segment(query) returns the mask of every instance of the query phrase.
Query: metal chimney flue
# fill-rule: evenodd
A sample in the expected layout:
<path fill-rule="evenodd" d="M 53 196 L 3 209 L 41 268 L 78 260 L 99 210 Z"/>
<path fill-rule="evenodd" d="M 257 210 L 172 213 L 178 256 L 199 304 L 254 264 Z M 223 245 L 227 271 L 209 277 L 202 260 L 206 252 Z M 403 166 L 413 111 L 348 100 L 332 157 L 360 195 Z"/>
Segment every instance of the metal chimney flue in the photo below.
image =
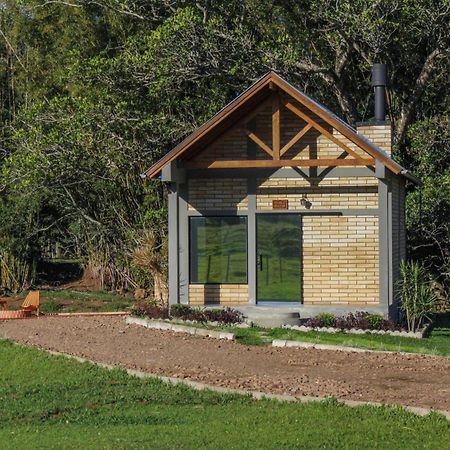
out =
<path fill-rule="evenodd" d="M 388 72 L 386 64 L 374 64 L 372 70 L 372 86 L 374 87 L 375 101 L 375 120 L 380 121 L 385 121 L 386 112 L 385 91 L 388 82 Z"/>

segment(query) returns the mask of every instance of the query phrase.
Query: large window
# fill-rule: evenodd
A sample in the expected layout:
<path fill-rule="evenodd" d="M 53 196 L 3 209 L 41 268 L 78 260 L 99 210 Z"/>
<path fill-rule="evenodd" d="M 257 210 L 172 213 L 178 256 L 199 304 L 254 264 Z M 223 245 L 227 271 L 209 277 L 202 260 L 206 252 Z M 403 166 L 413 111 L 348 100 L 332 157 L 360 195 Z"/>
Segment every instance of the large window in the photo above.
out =
<path fill-rule="evenodd" d="M 212 283 L 247 283 L 247 218 L 242 216 L 235 216 L 231 217 L 190 217 L 190 275 L 191 283 L 207 284 Z"/>

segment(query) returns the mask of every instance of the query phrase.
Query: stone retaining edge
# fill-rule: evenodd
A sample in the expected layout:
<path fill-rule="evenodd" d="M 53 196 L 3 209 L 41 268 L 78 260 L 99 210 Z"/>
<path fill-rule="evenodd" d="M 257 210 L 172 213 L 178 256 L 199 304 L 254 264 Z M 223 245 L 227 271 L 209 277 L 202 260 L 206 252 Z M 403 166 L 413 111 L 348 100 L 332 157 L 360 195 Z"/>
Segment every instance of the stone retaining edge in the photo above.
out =
<path fill-rule="evenodd" d="M 37 348 L 52 355 L 65 357 L 83 363 L 90 363 L 109 370 L 118 369 L 125 370 L 128 375 L 143 379 L 148 378 L 158 379 L 164 382 L 175 385 L 181 384 L 196 390 L 210 390 L 217 393 L 236 394 L 250 396 L 256 400 L 267 399 L 288 402 L 297 402 L 302 403 L 327 401 L 332 397 L 323 397 L 303 396 L 297 397 L 286 394 L 273 394 L 256 391 L 250 391 L 216 386 L 181 378 L 163 376 L 155 374 L 108 364 L 61 352 L 49 350 L 39 347 Z M 372 406 L 378 407 L 385 406 L 398 406 L 406 411 L 419 416 L 425 416 L 432 412 L 440 413 L 450 421 L 450 411 L 441 410 L 397 404 L 385 404 L 378 402 L 340 399 L 336 399 L 339 403 L 349 407 Z M 17 345 L 26 346 L 20 343 L 16 343 Z"/>
<path fill-rule="evenodd" d="M 132 317 L 126 317 L 126 323 L 136 325 L 143 326 L 147 328 L 160 330 L 177 332 L 186 333 L 193 335 L 209 337 L 216 339 L 234 340 L 236 336 L 232 333 L 228 332 L 217 331 L 205 329 L 170 323 L 162 321 L 152 320 L 140 318 Z"/>
<path fill-rule="evenodd" d="M 311 327 L 303 325 L 285 325 L 281 328 L 304 332 L 316 331 L 315 332 L 331 333 L 332 334 L 337 333 L 360 334 L 386 335 L 391 336 L 404 337 L 416 339 L 421 339 L 426 337 L 431 329 L 432 324 L 428 324 L 419 331 L 415 332 L 403 331 L 378 330 L 360 329 L 343 329 L 332 327 Z"/>
<path fill-rule="evenodd" d="M 300 341 L 294 340 L 283 340 L 277 339 L 272 341 L 272 347 L 285 347 L 310 348 L 320 350 L 327 350 L 348 352 L 365 353 L 397 354 L 409 356 L 414 355 L 420 355 L 430 357 L 444 358 L 448 358 L 448 356 L 439 355 L 435 355 L 427 353 L 409 352 L 401 351 L 397 351 L 379 350 L 356 347 L 343 346 L 330 344 L 322 344 L 311 342 Z"/>
<path fill-rule="evenodd" d="M 42 317 L 82 317 L 105 316 L 129 316 L 131 312 L 123 311 L 112 311 L 108 312 L 84 312 L 64 313 L 46 314 Z"/>

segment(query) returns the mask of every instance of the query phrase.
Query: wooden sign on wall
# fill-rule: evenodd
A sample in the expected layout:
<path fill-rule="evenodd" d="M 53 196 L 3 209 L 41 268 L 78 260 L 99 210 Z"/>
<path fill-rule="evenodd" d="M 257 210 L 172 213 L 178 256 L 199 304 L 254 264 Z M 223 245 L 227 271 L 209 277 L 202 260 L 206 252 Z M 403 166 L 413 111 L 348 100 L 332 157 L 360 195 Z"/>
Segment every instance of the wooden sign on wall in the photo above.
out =
<path fill-rule="evenodd" d="M 287 210 L 288 208 L 288 199 L 280 199 L 278 200 L 273 200 L 272 203 L 272 208 L 274 209 L 283 210 Z"/>

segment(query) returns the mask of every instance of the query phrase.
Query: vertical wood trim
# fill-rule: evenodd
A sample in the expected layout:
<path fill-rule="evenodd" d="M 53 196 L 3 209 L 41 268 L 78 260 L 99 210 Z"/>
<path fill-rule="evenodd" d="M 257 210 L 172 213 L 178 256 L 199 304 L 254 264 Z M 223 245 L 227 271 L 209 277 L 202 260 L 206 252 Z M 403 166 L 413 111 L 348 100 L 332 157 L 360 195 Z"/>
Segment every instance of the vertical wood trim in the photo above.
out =
<path fill-rule="evenodd" d="M 178 184 L 178 217 L 179 223 L 178 227 L 179 239 L 178 243 L 179 255 L 179 284 L 178 289 L 179 303 L 185 304 L 189 304 L 189 228 L 188 205 L 188 186 L 187 181 L 182 184 Z"/>
<path fill-rule="evenodd" d="M 390 250 L 389 246 L 390 240 L 389 236 L 390 232 L 389 225 L 389 189 L 387 180 L 378 180 L 379 211 L 379 285 L 380 305 L 387 314 L 389 312 L 390 296 Z"/>
<path fill-rule="evenodd" d="M 168 187 L 168 235 L 169 242 L 168 246 L 169 272 L 168 276 L 169 292 L 169 304 L 177 304 L 179 301 L 179 265 L 178 222 L 178 199 L 177 184 L 172 182 Z"/>
<path fill-rule="evenodd" d="M 257 182 L 255 177 L 248 177 L 248 206 L 247 219 L 248 235 L 247 239 L 248 257 L 247 280 L 248 278 L 248 300 L 249 304 L 256 304 L 257 300 L 257 287 L 256 261 L 257 257 L 256 254 L 257 250 L 256 245 L 256 186 Z"/>
<path fill-rule="evenodd" d="M 388 188 L 387 204 L 388 210 L 387 218 L 388 230 L 388 235 L 387 233 L 388 241 L 388 245 L 389 277 L 389 284 L 388 293 L 390 311 L 394 303 L 394 296 L 393 261 L 393 228 L 392 205 L 392 184 L 391 179 Z M 391 315 L 392 313 L 395 311 L 391 311 Z"/>
<path fill-rule="evenodd" d="M 273 157 L 276 161 L 280 159 L 280 149 L 281 133 L 280 129 L 281 113 L 280 106 L 281 102 L 279 92 L 273 94 L 272 99 L 272 145 Z"/>
<path fill-rule="evenodd" d="M 248 288 L 248 303 L 254 305 L 256 304 L 257 299 L 256 276 L 257 278 L 256 269 L 256 196 L 257 182 L 256 175 L 248 174 L 247 182 L 248 192 L 247 191 L 248 199 L 247 224 L 248 230 L 247 242 L 248 260 L 247 272 Z M 253 141 L 247 140 L 247 158 L 255 158 L 257 149 Z"/>

